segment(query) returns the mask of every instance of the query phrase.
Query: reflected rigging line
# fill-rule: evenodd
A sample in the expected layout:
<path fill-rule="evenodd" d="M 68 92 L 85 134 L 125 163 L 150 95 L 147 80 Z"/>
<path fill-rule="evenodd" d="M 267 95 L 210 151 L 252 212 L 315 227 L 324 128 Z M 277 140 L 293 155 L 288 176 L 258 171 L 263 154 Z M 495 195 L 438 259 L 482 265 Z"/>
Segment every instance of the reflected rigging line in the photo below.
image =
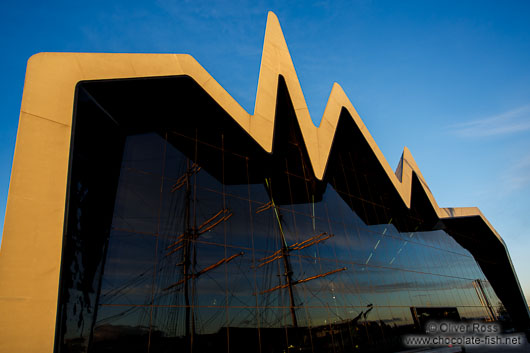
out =
<path fill-rule="evenodd" d="M 196 273 L 187 275 L 186 277 L 162 290 L 167 291 L 182 284 L 187 280 L 193 278 L 197 278 L 203 274 L 216 268 L 225 263 L 227 263 L 240 256 L 244 255 L 244 251 L 239 253 L 231 256 L 220 260 L 216 263 L 209 266 L 201 270 Z"/>
<path fill-rule="evenodd" d="M 317 235 L 307 239 L 306 240 L 292 245 L 286 248 L 288 252 L 296 250 L 301 250 L 310 246 L 312 246 L 324 241 L 334 236 L 333 234 L 328 234 L 326 231 Z M 278 259 L 282 258 L 282 248 L 273 253 L 273 254 L 263 258 L 256 260 L 261 263 L 257 266 L 254 268 L 259 268 Z"/>
<path fill-rule="evenodd" d="M 198 226 L 194 233 L 194 238 L 209 231 L 218 225 L 222 222 L 227 221 L 233 214 L 228 208 L 224 208 Z M 177 247 L 165 255 L 168 256 L 174 253 L 180 249 L 184 246 L 183 242 L 187 233 L 183 233 L 178 236 L 176 241 L 166 247 L 166 251 L 180 244 L 181 245 Z"/>
<path fill-rule="evenodd" d="M 269 202 L 261 206 L 256 209 L 256 214 L 258 214 L 267 210 L 273 207 L 273 205 L 272 201 L 269 201 Z"/>
<path fill-rule="evenodd" d="M 295 285 L 307 282 L 316 279 L 320 278 L 339 272 L 347 270 L 347 269 L 348 268 L 345 267 L 337 269 L 321 274 L 320 274 L 303 279 L 295 281 L 294 281 L 290 284 Z M 290 285 L 287 284 L 283 284 L 269 289 L 261 292 L 258 294 L 263 294 L 275 291 L 276 290 L 286 288 Z"/>
<path fill-rule="evenodd" d="M 172 186 L 171 191 L 172 192 L 174 192 L 187 184 L 188 181 L 191 176 L 197 173 L 201 170 L 201 168 L 197 163 L 193 163 L 192 165 L 187 172 L 177 179 L 176 183 Z"/>

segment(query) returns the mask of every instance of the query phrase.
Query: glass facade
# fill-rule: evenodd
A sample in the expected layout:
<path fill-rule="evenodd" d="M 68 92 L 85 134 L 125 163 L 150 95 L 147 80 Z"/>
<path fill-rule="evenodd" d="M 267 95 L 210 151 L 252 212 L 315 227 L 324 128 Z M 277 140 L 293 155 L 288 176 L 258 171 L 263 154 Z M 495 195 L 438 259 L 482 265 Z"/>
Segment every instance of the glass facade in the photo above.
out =
<path fill-rule="evenodd" d="M 78 99 L 78 124 L 72 153 L 69 210 L 62 270 L 56 348 L 57 352 L 318 352 L 395 351 L 401 347 L 401 335 L 421 330 L 422 317 L 444 312 L 463 320 L 491 320 L 503 315 L 503 307 L 471 254 L 442 229 L 399 232 L 392 219 L 368 226 L 362 213 L 389 207 L 375 201 L 377 189 L 350 190 L 351 183 L 339 179 L 348 177 L 357 167 L 348 152 L 338 153 L 324 182 L 317 182 L 312 174 L 297 130 L 290 125 L 282 148 L 284 152 L 266 163 L 266 153 L 238 147 L 231 132 L 217 130 L 201 136 L 202 131 L 209 127 L 161 128 L 144 131 L 124 130 L 108 121 L 109 136 L 97 134 L 101 150 L 84 149 L 84 139 L 108 120 L 90 98 L 80 92 Z M 90 122 L 81 122 L 83 114 L 94 119 Z M 410 216 L 398 222 L 418 222 Z"/>

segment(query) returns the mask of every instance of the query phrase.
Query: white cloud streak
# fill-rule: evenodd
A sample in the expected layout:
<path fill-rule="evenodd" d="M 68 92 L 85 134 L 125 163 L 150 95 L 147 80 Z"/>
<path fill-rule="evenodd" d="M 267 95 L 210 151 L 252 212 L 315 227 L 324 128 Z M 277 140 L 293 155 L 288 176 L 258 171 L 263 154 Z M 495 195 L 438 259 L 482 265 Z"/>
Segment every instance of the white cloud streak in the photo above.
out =
<path fill-rule="evenodd" d="M 504 181 L 507 186 L 507 191 L 514 191 L 522 189 L 530 184 L 530 156 L 525 156 L 520 160 L 516 163 L 511 166 L 507 171 L 504 177 Z"/>
<path fill-rule="evenodd" d="M 497 115 L 491 116 L 481 119 L 455 124 L 450 126 L 454 134 L 463 137 L 486 137 L 512 134 L 530 130 L 530 105 L 526 105 Z"/>

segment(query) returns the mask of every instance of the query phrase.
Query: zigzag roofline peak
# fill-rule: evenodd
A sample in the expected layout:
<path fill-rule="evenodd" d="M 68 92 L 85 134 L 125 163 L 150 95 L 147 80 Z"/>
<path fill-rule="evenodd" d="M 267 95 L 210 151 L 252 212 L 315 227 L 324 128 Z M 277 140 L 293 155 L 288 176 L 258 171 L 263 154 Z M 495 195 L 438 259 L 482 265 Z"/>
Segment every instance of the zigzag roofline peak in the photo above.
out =
<path fill-rule="evenodd" d="M 318 179 L 323 180 L 336 129 L 342 109 L 346 109 L 349 114 L 376 156 L 389 178 L 407 206 L 410 207 L 411 182 L 410 171 L 408 167 L 403 170 L 406 178 L 399 180 L 393 171 L 354 107 L 342 88 L 338 83 L 334 83 L 330 94 L 319 127 L 315 126 L 311 118 L 293 62 L 278 19 L 274 12 L 269 12 L 266 28 L 254 112 L 251 121 L 251 128 L 249 132 L 266 151 L 272 152 L 272 146 L 276 105 L 278 81 L 279 76 L 283 77 L 286 85 L 315 175 Z M 409 150 L 405 147 L 403 156 L 411 168 L 421 174 Z M 257 125 L 263 128 L 265 122 L 267 131 L 255 131 L 252 127 L 253 121 L 259 121 Z M 434 201 L 435 209 L 438 208 L 431 194 L 430 200 Z"/>
<path fill-rule="evenodd" d="M 268 13 L 254 113 L 251 119 L 251 128 L 249 132 L 267 152 L 272 152 L 272 148 L 278 81 L 280 75 L 284 78 L 311 163 L 316 177 L 321 180 L 324 176 L 336 129 L 342 109 L 346 109 L 372 150 L 407 207 L 411 208 L 412 173 L 416 175 L 426 195 L 430 201 L 439 219 L 479 216 L 485 222 L 498 239 L 503 240 L 477 207 L 450 208 L 440 208 L 437 203 L 409 149 L 405 146 L 398 166 L 399 174 L 393 172 L 389 164 L 339 83 L 334 83 L 319 126 L 315 126 L 312 121 L 280 23 L 276 15 L 272 11 Z M 252 127 L 253 120 L 260 120 L 254 126 L 266 127 L 266 131 L 255 131 Z"/>
<path fill-rule="evenodd" d="M 75 87 L 81 81 L 186 75 L 190 77 L 200 86 L 267 152 L 272 152 L 277 94 L 280 75 L 284 79 L 295 113 L 316 179 L 323 180 L 341 111 L 346 110 L 354 122 L 407 207 L 411 207 L 412 172 L 417 176 L 439 219 L 478 216 L 486 223 L 497 238 L 501 239 L 496 231 L 477 208 L 439 208 L 420 171 L 409 150 L 405 147 L 401 162 L 402 166 L 399 177 L 394 172 L 342 88 L 337 82 L 333 84 L 319 127 L 312 122 L 302 90 L 278 19 L 273 12 L 269 12 L 267 21 L 254 110 L 254 114 L 248 113 L 190 54 L 119 54 L 97 53 L 41 53 L 33 55 L 28 61 L 25 86 L 21 108 L 21 118 L 26 115 L 43 118 L 71 127 L 74 108 Z"/>

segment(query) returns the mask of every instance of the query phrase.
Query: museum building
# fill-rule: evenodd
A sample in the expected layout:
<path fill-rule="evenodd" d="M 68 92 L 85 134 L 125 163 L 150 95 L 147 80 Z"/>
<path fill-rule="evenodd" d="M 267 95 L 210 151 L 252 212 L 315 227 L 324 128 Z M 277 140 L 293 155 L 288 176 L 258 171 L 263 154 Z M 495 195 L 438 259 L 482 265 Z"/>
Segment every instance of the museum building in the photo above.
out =
<path fill-rule="evenodd" d="M 334 84 L 320 127 L 313 125 L 278 20 L 269 12 L 254 115 L 246 112 L 191 56 L 166 54 L 117 54 L 39 53 L 28 62 L 0 259 L 0 351 L 5 352 L 338 352 L 396 351 L 402 348 L 402 335 L 421 331 L 428 320 L 501 322 L 505 328 L 526 331 L 530 325 L 528 308 L 503 240 L 477 208 L 439 208 L 409 150 L 405 148 L 397 169 L 393 172 L 341 87 Z"/>

